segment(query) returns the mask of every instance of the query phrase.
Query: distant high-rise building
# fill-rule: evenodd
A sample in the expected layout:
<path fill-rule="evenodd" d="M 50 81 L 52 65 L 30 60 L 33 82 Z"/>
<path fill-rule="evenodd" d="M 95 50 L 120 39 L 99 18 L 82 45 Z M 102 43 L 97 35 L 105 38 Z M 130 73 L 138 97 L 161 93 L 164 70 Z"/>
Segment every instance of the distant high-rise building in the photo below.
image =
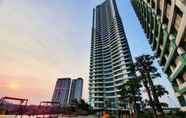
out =
<path fill-rule="evenodd" d="M 59 78 L 56 83 L 55 89 L 53 94 L 52 101 L 57 102 L 58 102 L 62 105 L 64 105 L 68 104 L 68 98 L 70 89 L 71 79 L 69 78 Z"/>
<path fill-rule="evenodd" d="M 163 70 L 167 75 L 176 93 L 176 95 L 181 106 L 181 110 L 182 110 L 186 111 L 186 0 L 131 0 L 134 9 L 144 30 L 145 33 L 152 48 L 159 59 L 159 63 L 163 66 Z"/>
<path fill-rule="evenodd" d="M 96 110 L 108 109 L 109 110 L 116 110 L 120 109 L 125 108 L 127 109 L 127 105 L 121 106 L 121 102 L 119 98 L 120 97 L 118 93 L 120 91 L 120 87 L 129 79 L 134 79 L 134 74 L 132 73 L 131 66 L 133 63 L 130 51 L 123 27 L 122 21 L 118 12 L 115 0 L 107 0 L 93 9 L 93 20 L 92 31 L 91 48 L 90 67 L 89 90 L 89 104 Z"/>
<path fill-rule="evenodd" d="M 83 84 L 83 79 L 81 78 L 79 78 L 77 79 L 72 80 L 71 88 L 70 92 L 69 101 L 71 104 L 72 100 L 76 100 L 74 99 L 79 100 L 82 98 Z"/>

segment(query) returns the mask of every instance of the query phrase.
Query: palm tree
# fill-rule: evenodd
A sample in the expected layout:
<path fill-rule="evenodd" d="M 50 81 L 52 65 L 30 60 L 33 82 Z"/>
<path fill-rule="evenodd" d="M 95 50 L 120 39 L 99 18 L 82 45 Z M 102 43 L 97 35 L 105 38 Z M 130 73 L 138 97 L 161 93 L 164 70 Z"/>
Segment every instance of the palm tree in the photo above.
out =
<path fill-rule="evenodd" d="M 160 76 L 160 75 L 157 71 L 157 69 L 153 64 L 154 57 L 149 55 L 143 55 L 141 56 L 140 56 L 136 58 L 136 62 L 135 65 L 137 70 L 141 73 L 141 77 L 143 84 L 147 91 L 147 93 L 149 97 L 149 103 L 153 110 L 154 116 L 154 117 L 158 118 L 159 115 L 159 118 L 164 118 L 164 113 L 162 107 L 158 98 L 159 96 L 158 94 L 164 95 L 166 91 L 157 91 L 161 89 L 162 90 L 162 86 L 160 89 L 160 86 L 156 87 L 154 84 L 152 79 Z"/>
<path fill-rule="evenodd" d="M 130 79 L 124 83 L 121 88 L 119 92 L 118 92 L 120 96 L 120 99 L 125 100 L 129 101 L 128 102 L 128 103 L 130 114 L 132 118 L 136 118 L 137 116 L 136 102 L 139 100 L 140 100 L 141 97 L 139 96 L 141 95 L 140 90 L 141 85 L 140 84 L 137 79 Z"/>
<path fill-rule="evenodd" d="M 141 81 L 147 92 L 147 94 L 149 99 L 148 103 L 151 107 L 153 111 L 153 114 L 155 118 L 158 118 L 156 109 L 154 103 L 153 98 L 151 94 L 151 90 L 149 86 L 148 81 L 144 74 L 145 73 L 141 73 L 140 77 L 138 77 Z"/>
<path fill-rule="evenodd" d="M 158 99 L 159 98 L 165 95 L 166 93 L 168 95 L 169 94 L 167 90 L 161 85 L 155 85 L 155 93 L 157 97 L 158 95 Z M 164 102 L 162 102 L 159 104 L 163 107 L 168 107 L 168 104 Z"/>
<path fill-rule="evenodd" d="M 168 91 L 161 85 L 155 85 L 155 92 L 156 96 L 161 97 L 166 94 L 168 94 Z"/>

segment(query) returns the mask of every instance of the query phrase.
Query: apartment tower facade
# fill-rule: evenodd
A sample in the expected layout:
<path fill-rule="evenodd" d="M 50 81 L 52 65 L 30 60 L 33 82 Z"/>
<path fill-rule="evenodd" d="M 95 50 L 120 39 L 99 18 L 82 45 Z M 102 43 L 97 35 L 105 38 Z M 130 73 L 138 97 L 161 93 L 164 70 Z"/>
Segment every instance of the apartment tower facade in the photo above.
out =
<path fill-rule="evenodd" d="M 186 111 L 186 56 L 186 1 L 184 0 L 131 0 L 131 2 L 136 13 L 142 26 L 150 44 L 152 48 L 157 56 L 159 60 L 159 64 L 163 66 L 163 70 L 167 75 L 170 82 L 171 82 L 174 89 L 182 110 Z"/>
<path fill-rule="evenodd" d="M 57 102 L 58 102 L 63 106 L 67 105 L 68 103 L 69 95 L 71 80 L 70 78 L 59 78 L 56 83 L 52 98 L 52 101 Z"/>
<path fill-rule="evenodd" d="M 123 108 L 127 109 L 127 105 L 123 104 L 121 107 L 121 102 L 119 98 L 118 92 L 123 83 L 129 79 L 133 79 L 134 76 L 131 70 L 132 59 L 130 51 L 127 40 L 125 34 L 123 26 L 116 4 L 116 0 L 107 0 L 93 9 L 93 17 L 91 47 L 90 65 L 89 84 L 89 104 L 92 106 L 94 110 L 100 110 L 104 109 L 113 110 L 117 110 Z"/>
<path fill-rule="evenodd" d="M 72 101 L 76 99 L 77 100 L 79 101 L 82 97 L 83 85 L 83 79 L 81 78 L 76 78 L 78 79 L 73 79 L 71 85 L 70 95 L 69 98 L 69 102 L 72 103 Z"/>

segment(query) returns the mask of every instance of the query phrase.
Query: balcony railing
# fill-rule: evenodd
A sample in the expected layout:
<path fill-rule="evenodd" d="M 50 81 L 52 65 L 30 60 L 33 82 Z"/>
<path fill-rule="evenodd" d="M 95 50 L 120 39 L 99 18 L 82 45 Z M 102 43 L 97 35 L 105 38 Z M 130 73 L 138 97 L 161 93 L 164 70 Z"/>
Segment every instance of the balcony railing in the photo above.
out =
<path fill-rule="evenodd" d="M 181 23 L 182 17 L 178 15 L 176 15 L 174 26 L 177 31 L 178 31 L 179 27 Z"/>

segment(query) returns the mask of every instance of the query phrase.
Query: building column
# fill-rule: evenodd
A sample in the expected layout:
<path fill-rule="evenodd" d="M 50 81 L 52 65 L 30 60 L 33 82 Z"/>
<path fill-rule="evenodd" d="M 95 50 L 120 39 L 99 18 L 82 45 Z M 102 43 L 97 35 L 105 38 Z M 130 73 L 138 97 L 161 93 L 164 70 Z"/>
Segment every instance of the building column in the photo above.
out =
<path fill-rule="evenodd" d="M 144 30 L 146 34 L 148 31 L 148 7 L 146 3 L 145 5 L 145 30 Z"/>
<path fill-rule="evenodd" d="M 168 36 L 167 27 L 164 23 L 162 27 L 163 31 L 163 50 L 161 51 L 160 58 L 160 64 L 162 64 L 163 57 L 165 53 L 167 47 L 168 41 Z"/>
<path fill-rule="evenodd" d="M 173 73 L 170 75 L 169 80 L 173 81 L 173 80 L 177 78 L 179 74 L 183 72 L 186 67 L 186 54 L 180 56 L 179 56 L 178 60 L 179 58 L 179 63 L 176 67 Z"/>
<path fill-rule="evenodd" d="M 153 34 L 153 38 L 151 39 L 153 39 L 152 44 L 152 49 L 155 50 L 155 45 L 156 39 L 156 35 L 158 27 L 157 26 L 158 24 L 157 23 L 155 10 L 154 9 L 152 16 L 153 14 L 153 31 L 152 29 Z"/>
<path fill-rule="evenodd" d="M 171 30 L 171 28 L 175 14 L 174 13 L 175 9 L 175 5 L 176 1 L 175 0 L 171 0 L 172 4 L 171 2 L 171 9 L 170 13 L 171 13 L 169 17 L 169 21 L 167 30 L 168 32 L 169 34 Z"/>
<path fill-rule="evenodd" d="M 166 72 L 170 64 L 175 53 L 177 49 L 176 42 L 175 41 L 176 39 L 174 35 L 172 33 L 169 37 L 170 43 L 170 48 L 171 48 L 169 52 L 169 55 L 167 59 L 166 63 L 164 67 L 164 72 Z"/>
<path fill-rule="evenodd" d="M 146 17 L 145 14 L 146 16 L 145 11 L 146 10 L 144 2 L 143 1 L 140 3 L 142 7 L 141 6 L 142 12 L 142 22 L 141 20 L 143 29 L 145 29 L 145 21 Z"/>
<path fill-rule="evenodd" d="M 186 24 L 186 7 L 184 11 L 183 13 L 184 13 L 182 18 L 178 32 L 176 40 L 176 43 L 178 46 L 181 41 L 183 35 L 184 35 L 186 28 L 185 30 Z"/>
<path fill-rule="evenodd" d="M 166 8 L 166 2 L 167 1 L 163 0 L 163 5 L 161 17 L 161 21 L 163 24 L 163 19 L 165 14 Z"/>
<path fill-rule="evenodd" d="M 156 40 L 157 40 L 156 48 L 155 52 L 156 51 L 157 54 L 159 46 L 161 32 L 162 28 L 162 25 L 159 17 L 157 17 L 158 31 L 158 36 Z"/>
<path fill-rule="evenodd" d="M 152 40 L 154 40 L 150 37 L 152 37 L 152 33 L 153 29 L 152 31 L 153 24 L 152 13 L 152 7 L 151 9 L 149 5 L 148 13 L 149 12 L 148 18 L 149 16 L 149 21 L 148 26 L 149 30 L 148 34 L 149 32 L 149 38 L 150 44 L 152 44 Z"/>

